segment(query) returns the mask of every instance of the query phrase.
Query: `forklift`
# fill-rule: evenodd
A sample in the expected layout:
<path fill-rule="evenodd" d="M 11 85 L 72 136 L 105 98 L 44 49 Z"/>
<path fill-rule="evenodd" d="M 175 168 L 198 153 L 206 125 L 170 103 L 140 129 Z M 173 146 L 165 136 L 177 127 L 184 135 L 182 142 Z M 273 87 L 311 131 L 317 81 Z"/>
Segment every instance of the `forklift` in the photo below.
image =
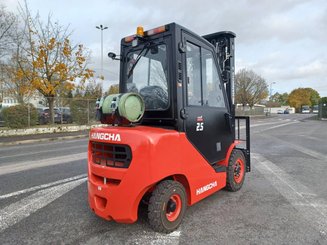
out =
<path fill-rule="evenodd" d="M 100 100 L 98 116 L 104 126 L 90 129 L 88 149 L 88 197 L 90 208 L 97 215 L 105 219 L 123 223 L 133 223 L 137 221 L 140 205 L 146 205 L 148 221 L 152 229 L 158 232 L 169 233 L 177 229 L 181 223 L 187 208 L 223 188 L 234 192 L 240 190 L 244 182 L 246 172 L 250 172 L 250 144 L 249 117 L 235 117 L 234 94 L 234 33 L 226 31 L 200 36 L 174 22 L 146 31 L 139 26 L 135 34 L 121 39 L 121 52 L 119 56 L 110 52 L 109 57 L 120 62 L 119 94 L 112 94 Z"/>

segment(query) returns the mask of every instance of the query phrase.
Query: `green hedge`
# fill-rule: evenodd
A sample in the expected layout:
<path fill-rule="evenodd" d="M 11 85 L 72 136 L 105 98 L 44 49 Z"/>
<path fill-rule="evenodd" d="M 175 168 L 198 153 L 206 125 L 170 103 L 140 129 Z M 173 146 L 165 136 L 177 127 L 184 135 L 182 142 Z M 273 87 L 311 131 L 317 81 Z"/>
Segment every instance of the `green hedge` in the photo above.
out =
<path fill-rule="evenodd" d="M 30 125 L 28 125 L 28 105 L 24 104 L 20 104 L 20 105 L 13 106 L 5 108 L 2 111 L 2 115 L 4 122 L 4 126 L 11 128 L 23 128 L 36 125 L 38 120 L 38 115 L 37 111 L 33 105 L 30 105 Z"/>

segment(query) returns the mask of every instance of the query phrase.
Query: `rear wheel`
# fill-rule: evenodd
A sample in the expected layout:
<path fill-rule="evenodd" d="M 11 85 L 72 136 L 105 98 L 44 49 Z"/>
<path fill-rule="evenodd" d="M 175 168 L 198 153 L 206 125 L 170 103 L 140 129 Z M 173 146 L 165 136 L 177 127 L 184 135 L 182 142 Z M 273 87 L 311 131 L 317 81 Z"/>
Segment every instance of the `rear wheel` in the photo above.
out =
<path fill-rule="evenodd" d="M 246 163 L 244 155 L 242 151 L 237 149 L 234 149 L 231 154 L 228 165 L 227 170 L 227 178 L 226 189 L 233 192 L 240 190 L 244 182 L 245 175 L 246 171 Z"/>
<path fill-rule="evenodd" d="M 153 192 L 150 198 L 148 208 L 148 217 L 150 225 L 153 230 L 160 232 L 168 233 L 173 231 L 178 228 L 182 220 L 186 210 L 186 203 L 187 199 L 185 190 L 182 184 L 176 181 L 167 180 L 158 184 L 156 188 Z"/>

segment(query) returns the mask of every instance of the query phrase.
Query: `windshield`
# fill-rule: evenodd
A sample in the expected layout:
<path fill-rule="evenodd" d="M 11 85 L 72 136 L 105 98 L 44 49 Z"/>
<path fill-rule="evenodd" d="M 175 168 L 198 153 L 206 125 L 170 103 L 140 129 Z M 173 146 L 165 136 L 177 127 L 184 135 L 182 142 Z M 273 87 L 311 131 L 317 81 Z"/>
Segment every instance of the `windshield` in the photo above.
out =
<path fill-rule="evenodd" d="M 127 79 L 126 84 L 126 91 L 138 93 L 142 96 L 145 103 L 145 110 L 164 110 L 168 109 L 169 103 L 168 99 L 167 58 L 167 48 L 165 44 L 161 44 L 159 45 L 142 47 L 144 49 L 139 49 L 128 53 L 125 74 Z"/>

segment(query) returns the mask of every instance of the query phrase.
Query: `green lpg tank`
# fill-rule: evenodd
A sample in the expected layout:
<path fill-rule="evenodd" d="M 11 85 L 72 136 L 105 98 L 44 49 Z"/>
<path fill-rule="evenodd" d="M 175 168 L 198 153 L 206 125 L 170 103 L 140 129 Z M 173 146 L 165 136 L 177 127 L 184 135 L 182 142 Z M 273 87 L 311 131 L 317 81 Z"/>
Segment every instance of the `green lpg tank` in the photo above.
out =
<path fill-rule="evenodd" d="M 137 122 L 143 117 L 145 109 L 144 101 L 140 95 L 135 93 L 126 93 L 124 94 L 113 94 L 108 96 L 103 100 L 102 104 L 102 106 L 100 102 L 100 107 L 102 107 L 102 113 L 105 114 L 116 114 L 118 111 L 118 115 L 126 119 L 130 122 Z"/>

